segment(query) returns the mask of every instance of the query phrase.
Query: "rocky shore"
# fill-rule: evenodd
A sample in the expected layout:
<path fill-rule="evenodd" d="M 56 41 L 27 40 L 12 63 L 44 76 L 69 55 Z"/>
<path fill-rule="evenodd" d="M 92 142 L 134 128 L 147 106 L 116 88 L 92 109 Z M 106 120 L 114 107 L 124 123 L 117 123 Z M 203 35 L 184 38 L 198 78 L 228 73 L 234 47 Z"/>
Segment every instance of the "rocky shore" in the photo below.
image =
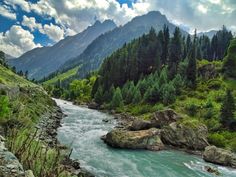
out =
<path fill-rule="evenodd" d="M 52 112 L 46 113 L 43 117 L 38 125 L 38 129 L 39 127 L 41 134 L 39 138 L 42 141 L 48 144 L 49 147 L 54 148 L 59 148 L 61 153 L 64 157 L 61 164 L 72 176 L 85 177 L 93 177 L 94 175 L 89 172 L 85 169 L 81 168 L 80 165 L 79 160 L 74 159 L 76 160 L 70 158 L 70 155 L 73 149 L 68 148 L 67 146 L 63 145 L 58 141 L 57 136 L 57 130 L 61 125 L 61 120 L 67 116 L 62 112 L 61 108 L 57 106 L 56 101 L 53 109 Z"/>
<path fill-rule="evenodd" d="M 207 140 L 208 132 L 207 127 L 203 124 L 189 125 L 180 120 L 184 119 L 173 110 L 169 109 L 163 111 L 159 111 L 153 114 L 152 118 L 149 120 L 143 120 L 130 116 L 126 114 L 115 114 L 116 119 L 118 119 L 118 126 L 114 129 L 102 137 L 105 143 L 113 147 L 117 148 L 138 149 L 142 149 L 153 150 L 157 151 L 170 148 L 184 151 L 190 153 L 202 156 L 205 161 L 234 168 L 236 168 L 236 154 L 230 151 L 215 147 L 210 145 Z M 209 168 L 211 167 L 206 167 L 208 172 L 218 174 L 217 170 Z"/>

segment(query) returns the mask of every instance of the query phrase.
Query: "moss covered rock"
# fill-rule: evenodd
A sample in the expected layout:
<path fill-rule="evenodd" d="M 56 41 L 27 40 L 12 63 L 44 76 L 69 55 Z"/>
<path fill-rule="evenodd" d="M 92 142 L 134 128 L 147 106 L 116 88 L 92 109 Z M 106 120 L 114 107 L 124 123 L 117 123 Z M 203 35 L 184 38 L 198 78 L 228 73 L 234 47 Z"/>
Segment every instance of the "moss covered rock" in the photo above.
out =
<path fill-rule="evenodd" d="M 136 149 L 141 149 L 156 150 L 160 150 L 164 149 L 164 145 L 161 140 L 160 137 L 160 130 L 155 128 L 152 128 L 152 129 L 136 131 L 130 131 L 122 129 L 115 129 L 108 133 L 104 139 L 105 143 L 113 147 L 121 148 Z"/>
<path fill-rule="evenodd" d="M 161 138 L 164 144 L 165 143 L 166 144 L 176 146 L 174 147 L 185 148 L 191 150 L 204 150 L 205 147 L 209 145 L 207 141 L 207 135 L 208 131 L 206 126 L 202 124 L 191 126 L 191 124 L 181 123 L 174 122 L 169 125 L 164 127 L 162 131 L 161 132 Z"/>
<path fill-rule="evenodd" d="M 203 154 L 203 159 L 208 162 L 214 163 L 226 166 L 230 166 L 231 167 L 236 168 L 236 154 L 228 150 L 222 149 L 223 148 L 218 148 L 215 146 L 207 146 Z"/>

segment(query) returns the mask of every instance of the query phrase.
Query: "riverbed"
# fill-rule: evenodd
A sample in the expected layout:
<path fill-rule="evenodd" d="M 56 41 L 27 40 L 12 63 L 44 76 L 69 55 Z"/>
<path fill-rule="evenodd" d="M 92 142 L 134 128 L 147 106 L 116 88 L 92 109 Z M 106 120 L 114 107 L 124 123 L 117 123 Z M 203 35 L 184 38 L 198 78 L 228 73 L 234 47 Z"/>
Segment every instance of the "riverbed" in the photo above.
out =
<path fill-rule="evenodd" d="M 142 150 L 125 150 L 112 148 L 103 143 L 100 137 L 109 131 L 116 125 L 116 121 L 111 115 L 94 110 L 88 109 L 89 108 L 73 105 L 72 103 L 61 100 L 56 100 L 57 104 L 61 107 L 63 112 L 67 115 L 62 121 L 62 125 L 58 130 L 58 138 L 61 143 L 74 148 L 71 157 L 80 161 L 82 167 L 99 177 L 209 177 L 214 176 L 204 170 L 204 166 L 211 166 L 217 168 L 221 174 L 221 176 L 230 177 L 236 177 L 236 170 L 211 164 L 205 162 L 198 156 L 192 155 L 178 151 L 161 151 L 157 152 Z"/>

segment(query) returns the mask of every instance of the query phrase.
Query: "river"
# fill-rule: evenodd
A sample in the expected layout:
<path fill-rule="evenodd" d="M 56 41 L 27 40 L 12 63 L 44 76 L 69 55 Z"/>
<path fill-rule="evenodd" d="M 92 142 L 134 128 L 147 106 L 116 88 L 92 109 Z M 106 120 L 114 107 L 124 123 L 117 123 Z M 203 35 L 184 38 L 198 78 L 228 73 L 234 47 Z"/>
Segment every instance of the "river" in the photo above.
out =
<path fill-rule="evenodd" d="M 63 111 L 67 116 L 62 121 L 62 126 L 58 130 L 58 138 L 60 142 L 73 148 L 72 158 L 79 159 L 82 167 L 99 177 L 209 177 L 214 176 L 204 171 L 204 165 L 213 166 L 219 170 L 222 176 L 229 177 L 236 177 L 236 170 L 215 165 L 204 162 L 200 157 L 177 151 L 161 151 L 157 152 L 142 150 L 125 150 L 112 148 L 103 143 L 100 137 L 105 134 L 114 127 L 116 123 L 112 116 L 95 110 L 73 105 L 72 103 L 61 100 L 56 100 L 57 104 L 61 107 Z M 102 119 L 108 119 L 109 123 L 104 123 Z"/>

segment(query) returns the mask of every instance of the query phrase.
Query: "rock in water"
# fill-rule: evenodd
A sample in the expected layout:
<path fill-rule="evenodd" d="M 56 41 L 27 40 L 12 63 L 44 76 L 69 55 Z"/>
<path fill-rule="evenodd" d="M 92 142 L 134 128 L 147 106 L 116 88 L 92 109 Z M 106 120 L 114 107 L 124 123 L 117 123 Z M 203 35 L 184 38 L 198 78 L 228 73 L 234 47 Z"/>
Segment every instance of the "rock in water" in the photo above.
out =
<path fill-rule="evenodd" d="M 231 167 L 236 168 L 236 154 L 228 150 L 222 149 L 223 148 L 218 148 L 214 146 L 207 146 L 203 154 L 203 159 L 208 162 L 209 162 L 226 166 L 230 166 Z"/>
<path fill-rule="evenodd" d="M 202 124 L 194 126 L 188 126 L 181 123 L 174 122 L 167 126 L 165 126 L 161 132 L 161 138 L 164 144 L 172 145 L 181 148 L 185 148 L 189 150 L 204 150 L 205 147 L 209 145 L 207 141 L 207 133 L 208 131 L 206 126 Z"/>
<path fill-rule="evenodd" d="M 160 137 L 160 130 L 155 128 L 152 128 L 152 129 L 136 131 L 130 131 L 122 129 L 115 129 L 108 133 L 105 138 L 104 141 L 109 145 L 113 147 L 121 148 L 138 149 L 158 150 L 160 150 L 164 149 L 164 145 L 161 140 Z"/>
<path fill-rule="evenodd" d="M 204 169 L 208 172 L 214 174 L 218 176 L 220 175 L 220 172 L 215 168 L 209 166 L 205 166 Z"/>

